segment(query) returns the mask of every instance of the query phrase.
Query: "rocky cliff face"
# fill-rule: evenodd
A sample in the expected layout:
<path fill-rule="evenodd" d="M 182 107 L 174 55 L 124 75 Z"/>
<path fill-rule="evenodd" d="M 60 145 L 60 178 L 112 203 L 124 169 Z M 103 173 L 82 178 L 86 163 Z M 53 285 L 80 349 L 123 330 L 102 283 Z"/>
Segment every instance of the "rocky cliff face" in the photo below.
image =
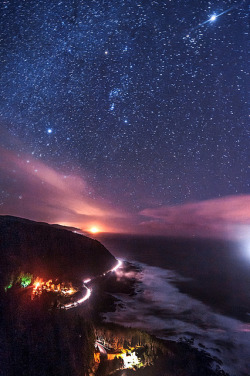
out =
<path fill-rule="evenodd" d="M 116 260 L 106 248 L 99 242 L 88 237 L 73 233 L 64 229 L 60 229 L 46 223 L 40 223 L 20 218 L 9 216 L 0 216 L 0 246 L 1 284 L 12 272 L 24 271 L 46 278 L 82 279 L 103 273 L 115 266 Z"/>

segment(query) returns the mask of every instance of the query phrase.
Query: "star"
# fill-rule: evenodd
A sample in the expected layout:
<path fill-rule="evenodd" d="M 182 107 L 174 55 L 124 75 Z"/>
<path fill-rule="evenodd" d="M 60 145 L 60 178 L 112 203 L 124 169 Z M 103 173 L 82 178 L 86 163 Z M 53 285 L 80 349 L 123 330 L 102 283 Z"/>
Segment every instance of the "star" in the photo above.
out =
<path fill-rule="evenodd" d="M 5 136 L 1 138 L 1 146 L 14 149 L 30 174 L 37 179 L 41 172 L 41 163 L 56 169 L 62 176 L 65 187 L 71 183 L 71 176 L 84 176 L 87 197 L 89 190 L 93 192 L 90 198 L 107 200 L 113 208 L 121 207 L 134 213 L 153 203 L 176 205 L 188 200 L 195 201 L 214 197 L 248 192 L 247 175 L 247 139 L 245 135 L 247 121 L 246 80 L 248 67 L 246 62 L 247 8 L 246 0 L 213 2 L 190 2 L 172 1 L 171 9 L 168 1 L 151 1 L 143 3 L 121 1 L 115 2 L 107 9 L 97 1 L 89 2 L 79 1 L 75 7 L 69 6 L 67 0 L 59 0 L 52 8 L 37 1 L 35 8 L 28 2 L 18 1 L 17 13 L 9 8 L 10 1 L 4 2 L 8 8 L 0 8 L 2 25 L 1 37 L 5 40 L 0 92 L 3 99 L 0 103 L 1 124 L 9 124 Z M 11 181 L 0 163 L 0 194 Z M 17 186 L 18 167 L 9 164 L 12 185 Z M 73 8 L 78 15 L 73 22 L 72 15 Z M 30 187 L 28 193 L 23 193 L 23 202 L 30 193 Z M 18 139 L 12 143 L 13 134 Z M 50 0 L 44 0 L 44 4 L 50 4 Z"/>
<path fill-rule="evenodd" d="M 217 15 L 215 14 L 214 14 L 210 17 L 209 21 L 213 22 L 214 21 L 217 19 Z"/>
<path fill-rule="evenodd" d="M 223 15 L 228 13 L 234 9 L 236 9 L 236 6 L 233 6 L 229 8 L 222 12 L 218 14 L 214 13 L 210 16 L 210 18 L 205 21 L 201 23 L 197 26 L 192 29 L 192 31 L 196 30 L 205 25 L 209 23 L 213 22 L 219 17 Z M 190 35 L 189 34 L 185 36 L 188 38 Z"/>

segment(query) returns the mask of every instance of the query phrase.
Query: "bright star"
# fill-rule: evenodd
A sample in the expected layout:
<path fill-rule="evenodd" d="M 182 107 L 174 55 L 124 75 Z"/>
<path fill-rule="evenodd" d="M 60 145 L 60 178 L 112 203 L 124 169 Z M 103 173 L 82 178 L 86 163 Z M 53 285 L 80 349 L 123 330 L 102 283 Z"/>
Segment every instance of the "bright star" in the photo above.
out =
<path fill-rule="evenodd" d="M 205 21 L 199 24 L 191 30 L 189 34 L 185 37 L 188 38 L 190 37 L 190 33 L 209 23 L 214 22 L 219 17 L 223 15 L 228 13 L 234 9 L 238 8 L 235 6 L 233 6 L 218 14 L 213 14 Z"/>
<path fill-rule="evenodd" d="M 217 18 L 217 14 L 216 16 L 215 14 L 211 16 L 209 20 L 212 22 L 216 20 Z"/>
<path fill-rule="evenodd" d="M 50 127 L 48 130 L 47 128 L 47 133 L 50 134 L 52 133 L 52 129 Z"/>

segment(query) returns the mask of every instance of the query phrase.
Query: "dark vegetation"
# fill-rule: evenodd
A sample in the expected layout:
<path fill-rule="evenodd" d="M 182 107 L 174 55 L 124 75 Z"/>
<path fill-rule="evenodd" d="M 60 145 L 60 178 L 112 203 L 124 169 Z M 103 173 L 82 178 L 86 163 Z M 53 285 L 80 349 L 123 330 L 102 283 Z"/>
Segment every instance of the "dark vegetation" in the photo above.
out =
<path fill-rule="evenodd" d="M 86 277 L 98 275 L 114 267 L 116 260 L 102 244 L 95 240 L 43 223 L 38 223 L 24 219 L 8 216 L 0 216 L 0 362 L 0 376 L 32 375 L 41 376 L 85 376 L 89 375 L 90 369 L 93 365 L 94 345 L 94 331 L 92 322 L 76 314 L 57 310 L 54 306 L 56 302 L 55 294 L 44 292 L 40 298 L 31 299 L 32 286 L 22 287 L 20 281 L 20 275 L 39 277 L 45 279 L 57 279 L 79 283 Z"/>
<path fill-rule="evenodd" d="M 114 349 L 118 349 L 122 348 L 129 351 L 131 348 L 135 348 L 136 354 L 143 364 L 145 366 L 137 369 L 135 366 L 133 370 L 119 371 L 114 372 L 116 368 L 119 368 L 119 363 L 116 359 L 112 362 L 103 360 L 100 367 L 101 371 L 100 375 L 104 376 L 111 374 L 117 376 L 141 376 L 218 376 L 230 376 L 220 368 L 221 364 L 220 360 L 212 356 L 204 350 L 200 350 L 193 347 L 193 341 L 183 338 L 178 342 L 161 340 L 142 331 L 136 329 L 126 328 L 111 323 L 99 326 L 96 332 L 97 336 L 104 338 L 111 344 Z"/>
<path fill-rule="evenodd" d="M 122 360 L 117 358 L 109 361 L 102 359 L 98 368 L 94 361 L 94 347 L 96 336 L 106 339 L 114 350 L 124 349 L 129 351 L 134 347 L 145 368 L 132 371 L 126 370 L 125 375 L 164 376 L 220 376 L 227 375 L 218 369 L 214 372 L 210 365 L 215 361 L 203 350 L 194 349 L 189 342 L 177 343 L 169 341 L 161 341 L 140 330 L 125 328 L 112 324 L 101 324 L 101 313 L 113 309 L 115 300 L 109 293 L 122 292 L 130 295 L 134 293 L 135 280 L 116 276 L 112 274 L 105 277 L 97 277 L 94 282 L 95 292 L 87 303 L 68 311 L 56 309 L 55 293 L 45 292 L 40 296 L 31 300 L 32 285 L 22 288 L 19 282 L 8 288 L 4 288 L 13 274 L 17 275 L 22 271 L 45 278 L 65 278 L 69 280 L 86 276 L 99 274 L 113 267 L 115 263 L 114 257 L 97 241 L 61 229 L 57 229 L 46 224 L 34 222 L 12 217 L 0 217 L 0 250 L 1 272 L 0 305 L 0 376 L 106 376 L 122 367 Z M 124 271 L 141 272 L 128 262 L 124 267 Z M 122 375 L 124 371 L 118 371 L 114 375 Z"/>
<path fill-rule="evenodd" d="M 213 361 L 207 353 L 196 350 L 186 346 L 185 344 L 177 346 L 175 350 L 172 345 L 168 345 L 169 351 L 172 347 L 173 352 L 171 356 L 159 355 L 157 359 L 156 358 L 153 365 L 149 365 L 144 368 L 141 368 L 137 370 L 126 370 L 126 373 L 119 371 L 111 374 L 114 376 L 182 376 L 230 376 L 218 367 L 214 370 L 210 367 Z"/>
<path fill-rule="evenodd" d="M 137 348 L 135 352 L 145 366 L 145 368 L 134 371 L 126 370 L 126 375 L 161 376 L 227 376 L 218 368 L 215 372 L 210 368 L 214 360 L 203 350 L 199 351 L 186 342 L 180 343 L 169 341 L 162 341 L 142 331 L 111 324 L 98 324 L 77 311 L 64 311 L 51 308 L 53 297 L 49 294 L 43 294 L 40 298 L 30 301 L 28 290 L 15 287 L 7 292 L 1 292 L 0 301 L 0 352 L 1 376 L 49 376 L 85 376 L 94 375 L 94 369 L 96 376 L 106 376 L 123 366 L 119 357 L 111 361 L 102 359 L 97 371 L 94 362 L 94 345 L 96 336 L 103 338 L 111 345 L 114 350 Z M 115 375 L 123 375 L 118 370 Z"/>
<path fill-rule="evenodd" d="M 90 369 L 93 365 L 94 343 L 94 328 L 91 322 L 77 315 L 67 315 L 67 312 L 51 308 L 51 303 L 54 299 L 48 294 L 44 294 L 40 297 L 31 301 L 28 290 L 14 287 L 6 293 L 1 290 L 0 303 L 0 376 L 7 376 L 86 376 L 90 374 Z"/>

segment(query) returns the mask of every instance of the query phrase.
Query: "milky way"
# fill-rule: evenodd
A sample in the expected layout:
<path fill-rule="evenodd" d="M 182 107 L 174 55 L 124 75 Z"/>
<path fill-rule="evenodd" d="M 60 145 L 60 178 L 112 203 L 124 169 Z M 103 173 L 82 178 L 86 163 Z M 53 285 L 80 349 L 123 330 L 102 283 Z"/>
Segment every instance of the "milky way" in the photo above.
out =
<path fill-rule="evenodd" d="M 246 46 L 248 35 L 246 1 L 160 1 L 136 0 L 84 1 L 49 0 L 37 1 L 6 0 L 1 2 L 1 96 L 0 107 L 1 127 L 4 132 L 0 142 L 5 150 L 28 155 L 64 174 L 82 174 L 93 189 L 89 189 L 88 195 L 93 199 L 101 197 L 114 206 L 125 207 L 134 213 L 151 206 L 184 204 L 188 202 L 248 193 L 247 164 L 247 50 Z M 10 193 L 5 186 L 1 191 L 1 201 L 3 204 Z M 223 14 L 212 22 L 205 22 L 215 14 Z"/>

